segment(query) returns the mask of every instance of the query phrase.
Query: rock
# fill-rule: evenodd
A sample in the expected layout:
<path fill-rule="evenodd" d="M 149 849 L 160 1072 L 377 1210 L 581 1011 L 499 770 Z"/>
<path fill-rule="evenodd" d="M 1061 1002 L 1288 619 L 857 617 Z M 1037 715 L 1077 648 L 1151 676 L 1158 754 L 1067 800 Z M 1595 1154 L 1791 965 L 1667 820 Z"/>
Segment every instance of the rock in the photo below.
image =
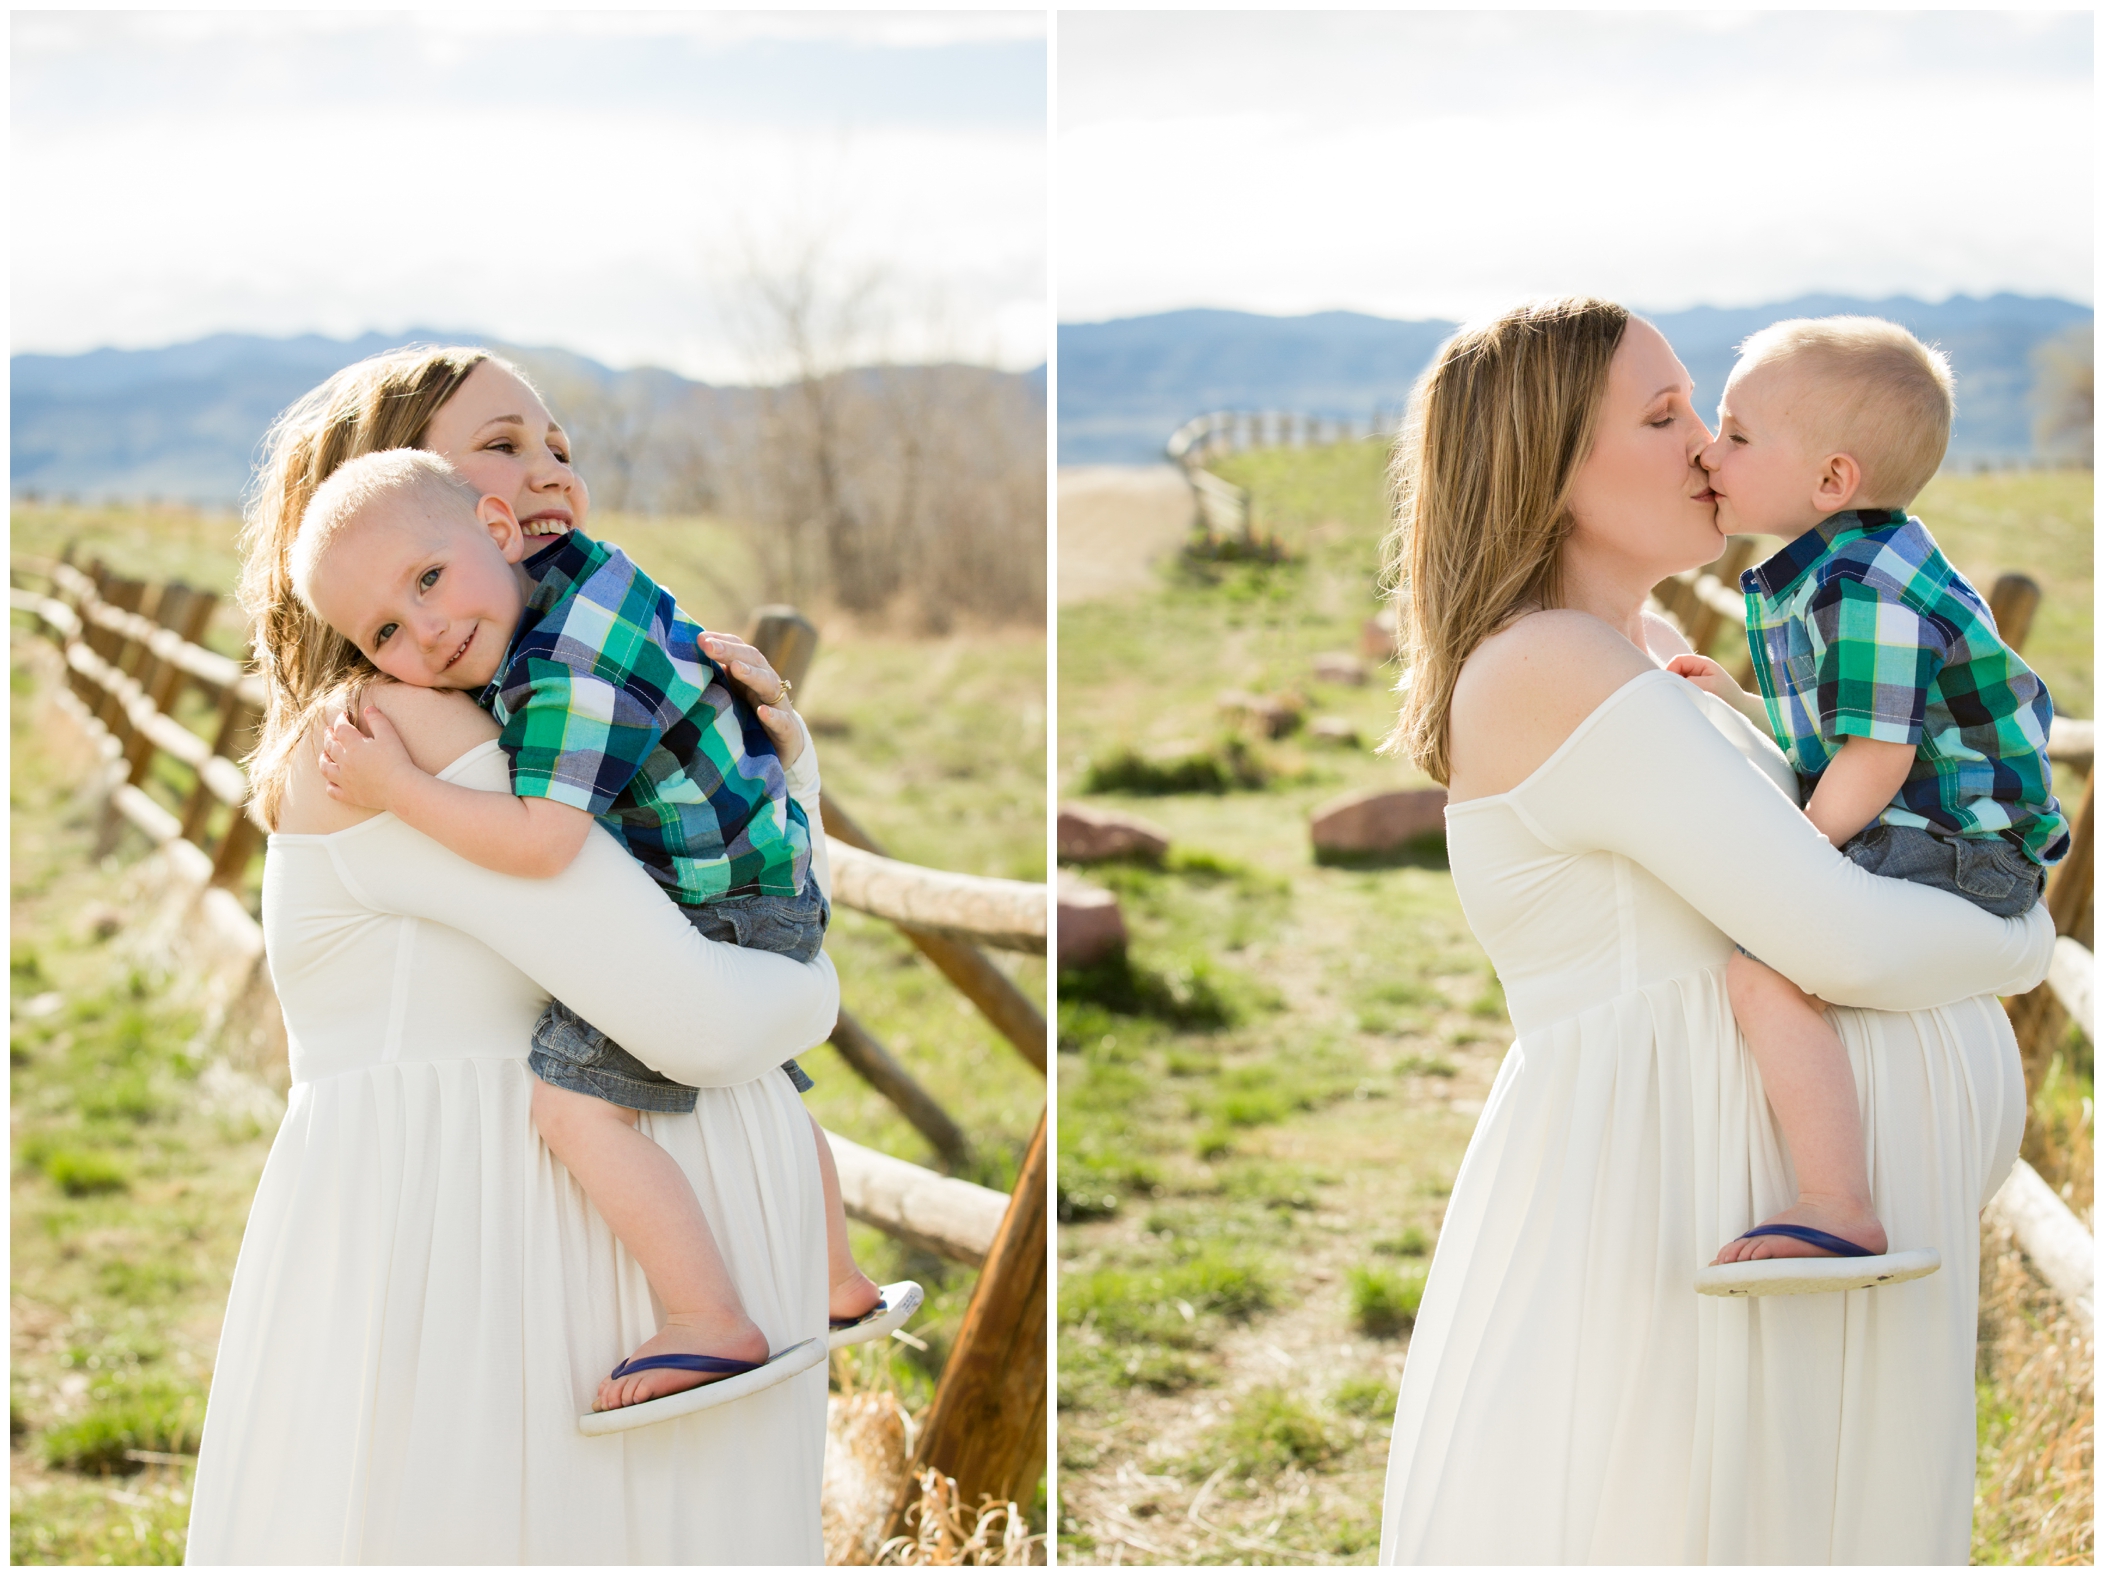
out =
<path fill-rule="evenodd" d="M 1361 741 L 1357 726 L 1345 718 L 1334 716 L 1325 716 L 1315 719 L 1310 728 L 1312 736 L 1319 741 L 1355 746 Z"/>
<path fill-rule="evenodd" d="M 1312 663 L 1315 677 L 1322 682 L 1356 686 L 1365 685 L 1368 677 L 1366 665 L 1358 658 L 1343 652 L 1326 652 L 1315 655 Z"/>
<path fill-rule="evenodd" d="M 1260 729 L 1266 737 L 1275 739 L 1293 731 L 1300 723 L 1305 704 L 1299 696 L 1290 694 L 1265 696 L 1237 690 L 1223 691 L 1215 698 L 1218 709 L 1239 721 L 1244 721 Z"/>
<path fill-rule="evenodd" d="M 1157 863 L 1165 854 L 1170 840 L 1165 830 L 1137 816 L 1075 804 L 1064 804 L 1059 807 L 1057 822 L 1057 850 L 1059 860 L 1086 863 L 1115 859 L 1132 859 Z"/>
<path fill-rule="evenodd" d="M 1057 961 L 1060 968 L 1085 967 L 1123 949 L 1127 937 L 1116 895 L 1084 881 L 1067 871 L 1060 871 L 1057 883 Z"/>
<path fill-rule="evenodd" d="M 1379 853 L 1397 849 L 1417 838 L 1444 830 L 1445 790 L 1436 786 L 1418 789 L 1357 791 L 1326 802 L 1310 814 L 1310 833 L 1317 855 Z"/>
<path fill-rule="evenodd" d="M 1376 663 L 1385 663 L 1394 661 L 1398 653 L 1394 623 L 1391 615 L 1368 618 L 1362 628 L 1361 651 L 1367 659 Z"/>

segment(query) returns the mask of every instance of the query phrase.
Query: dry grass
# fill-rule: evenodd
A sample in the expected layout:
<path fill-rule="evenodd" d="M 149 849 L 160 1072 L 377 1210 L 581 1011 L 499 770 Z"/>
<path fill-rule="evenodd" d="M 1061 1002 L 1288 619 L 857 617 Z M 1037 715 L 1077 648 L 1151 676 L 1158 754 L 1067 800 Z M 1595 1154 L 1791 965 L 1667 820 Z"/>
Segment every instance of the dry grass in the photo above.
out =
<path fill-rule="evenodd" d="M 962 1506 L 956 1481 L 928 1468 L 919 1475 L 919 1496 L 905 1514 L 906 1535 L 884 1539 L 890 1513 L 906 1483 L 919 1419 L 909 1413 L 899 1392 L 896 1374 L 877 1346 L 845 1349 L 834 1357 L 835 1393 L 830 1397 L 822 1509 L 826 1558 L 828 1565 L 1024 1565 L 1044 1563 L 1044 1535 L 1031 1532 L 1024 1508 L 983 1497 L 976 1512 Z"/>
<path fill-rule="evenodd" d="M 1045 1563 L 1043 1534 L 1030 1534 L 1023 1510 L 1013 1502 L 997 1503 L 984 1496 L 976 1510 L 967 1509 L 961 1502 L 956 1481 L 930 1468 L 919 1474 L 919 1499 L 904 1514 L 908 1534 L 887 1540 L 880 1551 L 878 1564 L 905 1566 L 955 1565 L 1019 1566 Z"/>
<path fill-rule="evenodd" d="M 2009 1231 L 1989 1225 L 1983 1245 L 1978 1377 L 1982 1398 L 1972 1561 L 1980 1564 L 2085 1565 L 2094 1564 L 2093 1397 L 2093 1328 L 2057 1300 L 2030 1272 Z"/>

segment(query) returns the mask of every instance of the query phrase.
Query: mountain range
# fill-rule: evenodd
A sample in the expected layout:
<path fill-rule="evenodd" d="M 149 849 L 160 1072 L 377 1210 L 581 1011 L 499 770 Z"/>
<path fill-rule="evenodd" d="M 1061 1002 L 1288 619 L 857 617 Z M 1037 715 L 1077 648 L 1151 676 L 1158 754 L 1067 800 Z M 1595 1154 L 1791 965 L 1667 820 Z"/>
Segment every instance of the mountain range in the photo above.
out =
<path fill-rule="evenodd" d="M 1284 318 L 1206 308 L 1058 327 L 1060 463 L 1142 463 L 1159 460 L 1169 434 L 1191 417 L 1213 410 L 1278 410 L 1365 420 L 1376 409 L 1399 413 L 1416 378 L 1458 324 L 1439 320 L 1407 321 L 1339 311 Z M 2093 321 L 2093 309 L 2069 301 L 2005 294 L 1979 299 L 1960 295 L 1934 305 L 1903 296 L 1876 301 L 1820 294 L 1746 309 L 1703 307 L 1646 315 L 1670 340 L 1695 381 L 1698 408 L 1708 420 L 1744 337 L 1771 323 L 1791 317 L 1860 314 L 1896 320 L 1949 355 L 1957 378 L 1957 411 L 1948 464 L 2000 462 L 2032 455 L 2033 351 L 2056 334 Z"/>
<path fill-rule="evenodd" d="M 603 491 L 614 477 L 593 473 L 594 492 L 612 507 L 677 507 L 683 449 L 678 428 L 729 430 L 752 415 L 756 390 L 701 384 L 660 369 L 616 370 L 574 352 L 551 348 L 506 346 L 478 334 L 417 329 L 394 335 L 371 333 L 349 339 L 221 334 L 179 345 L 147 350 L 102 349 L 75 355 L 18 354 L 11 357 L 11 494 L 88 498 L 153 498 L 213 505 L 234 504 L 247 485 L 263 437 L 275 415 L 330 374 L 366 356 L 411 344 L 486 344 L 526 366 L 577 441 L 588 466 L 599 438 L 639 434 L 642 441 L 623 441 L 617 490 Z M 1041 412 L 1046 385 L 1043 367 L 1019 375 L 980 369 L 871 368 L 854 375 L 864 379 L 943 377 L 1031 391 Z"/>

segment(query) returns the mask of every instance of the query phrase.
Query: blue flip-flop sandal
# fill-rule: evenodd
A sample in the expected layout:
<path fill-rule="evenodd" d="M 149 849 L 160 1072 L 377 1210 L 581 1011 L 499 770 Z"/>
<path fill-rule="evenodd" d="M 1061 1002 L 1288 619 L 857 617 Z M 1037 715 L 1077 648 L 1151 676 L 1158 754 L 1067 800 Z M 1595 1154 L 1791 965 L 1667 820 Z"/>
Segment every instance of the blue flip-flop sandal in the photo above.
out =
<path fill-rule="evenodd" d="M 901 1328 L 922 1305 L 925 1296 L 919 1283 L 907 1281 L 882 1286 L 877 1304 L 863 1315 L 850 1319 L 830 1321 L 828 1340 L 829 1350 L 879 1339 Z"/>
<path fill-rule="evenodd" d="M 590 1437 L 647 1426 L 731 1402 L 784 1381 L 825 1361 L 828 1349 L 814 1337 L 792 1344 L 759 1363 L 695 1354 L 670 1353 L 626 1361 L 613 1370 L 614 1379 L 653 1369 L 726 1374 L 725 1378 L 634 1405 L 601 1412 L 586 1412 L 578 1418 L 579 1432 Z"/>
<path fill-rule="evenodd" d="M 1856 1290 L 1917 1279 L 1937 1271 L 1941 1256 L 1935 1249 L 1919 1249 L 1878 1255 L 1846 1239 L 1809 1227 L 1778 1223 L 1753 1228 L 1739 1239 L 1779 1235 L 1823 1249 L 1834 1257 L 1793 1257 L 1754 1259 L 1706 1266 L 1697 1272 L 1694 1289 L 1700 1294 L 1716 1296 L 1753 1296 L 1804 1294 Z"/>

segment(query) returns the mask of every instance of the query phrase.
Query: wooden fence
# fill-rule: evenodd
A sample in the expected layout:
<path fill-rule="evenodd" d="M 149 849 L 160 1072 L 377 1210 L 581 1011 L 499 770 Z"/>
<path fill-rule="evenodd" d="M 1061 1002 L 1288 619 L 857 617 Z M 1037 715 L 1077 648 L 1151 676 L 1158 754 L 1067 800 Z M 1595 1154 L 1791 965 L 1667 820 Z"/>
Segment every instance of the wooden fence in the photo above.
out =
<path fill-rule="evenodd" d="M 1255 538 L 1249 491 L 1221 478 L 1207 467 L 1215 456 L 1261 447 L 1308 447 L 1392 436 L 1403 412 L 1376 406 L 1365 424 L 1351 418 L 1287 412 L 1218 411 L 1195 417 L 1172 434 L 1166 445 L 1166 456 L 1179 466 L 1194 495 L 1194 529 L 1209 538 L 1251 545 Z"/>
<path fill-rule="evenodd" d="M 105 804 L 97 854 L 108 853 L 127 824 L 137 829 L 176 871 L 177 907 L 167 924 L 216 960 L 214 1002 L 222 1020 L 244 1010 L 261 1024 L 264 1055 L 284 1056 L 284 1029 L 263 959 L 263 934 L 241 899 L 264 831 L 252 817 L 240 758 L 252 744 L 264 701 L 260 680 L 239 662 L 198 645 L 218 597 L 175 582 L 157 586 L 93 565 L 17 557 L 11 563 L 10 602 L 56 644 L 67 682 L 60 699 L 104 755 L 105 777 L 86 787 Z M 926 1466 L 956 1479 L 963 1502 L 1026 1500 L 1043 1467 L 1046 1424 L 1046 1122 L 1042 1112 L 1013 1192 L 1005 1195 L 830 1135 L 848 1214 L 911 1245 L 981 1270 L 928 1413 L 886 1535 L 896 1531 Z M 1047 887 L 920 868 L 891 858 L 830 793 L 820 799 L 838 903 L 892 922 L 1034 1068 L 1045 1072 L 1048 1034 L 1043 1012 L 982 952 L 982 945 L 1044 955 L 1048 936 Z M 830 1042 L 926 1139 L 952 1172 L 971 1162 L 970 1141 L 935 1098 L 844 1005 Z M 790 608 L 761 609 L 751 636 L 785 678 L 800 684 L 816 651 L 817 631 Z M 189 769 L 173 810 L 147 790 L 159 771 L 164 793 L 180 779 L 162 761 Z"/>

